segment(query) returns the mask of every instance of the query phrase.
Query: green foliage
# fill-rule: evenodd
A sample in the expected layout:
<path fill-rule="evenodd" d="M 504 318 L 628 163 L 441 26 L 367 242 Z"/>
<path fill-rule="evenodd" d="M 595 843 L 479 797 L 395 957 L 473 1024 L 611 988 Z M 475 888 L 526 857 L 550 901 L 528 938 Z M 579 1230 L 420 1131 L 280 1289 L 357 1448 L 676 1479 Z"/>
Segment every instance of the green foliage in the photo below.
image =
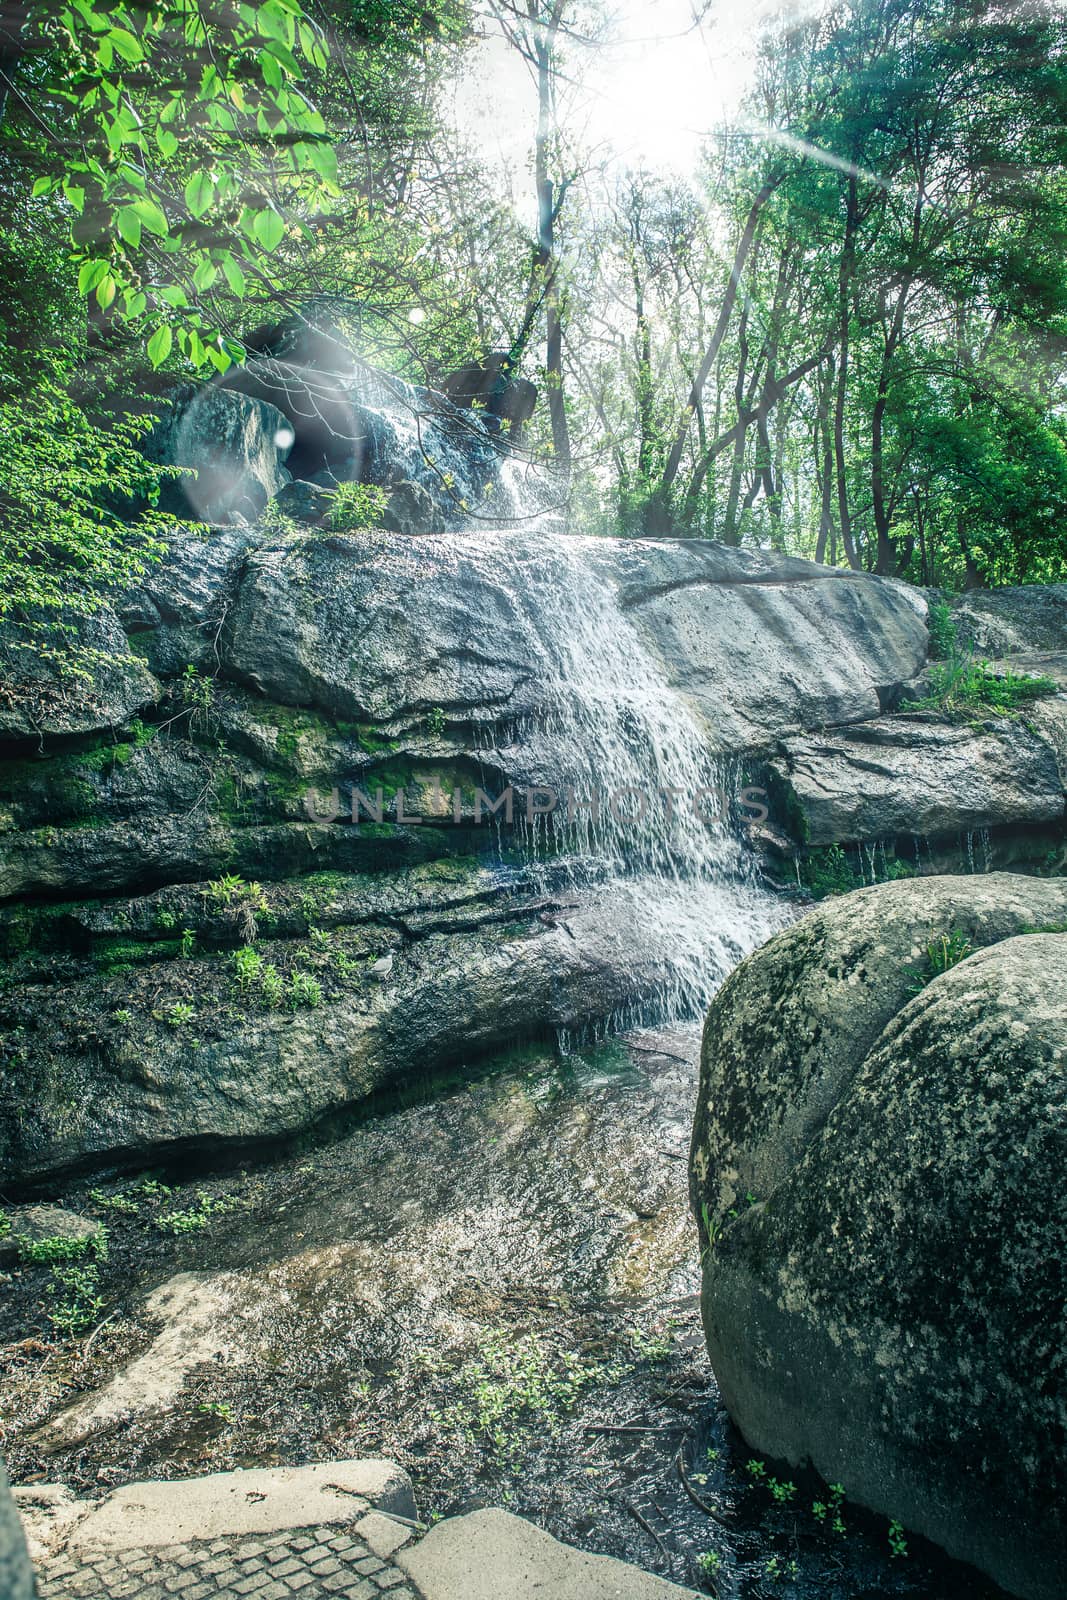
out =
<path fill-rule="evenodd" d="M 582 1391 L 605 1371 L 602 1364 L 585 1360 L 573 1351 L 553 1349 L 539 1335 L 500 1328 L 486 1330 L 479 1338 L 477 1347 L 455 1377 L 455 1388 L 463 1397 L 446 1412 L 430 1412 L 437 1425 L 450 1427 L 471 1439 L 486 1439 L 497 1453 L 506 1457 L 518 1453 L 520 1428 L 534 1426 L 550 1433 L 558 1432 L 564 1416 L 574 1408 Z M 426 1355 L 421 1363 L 429 1376 L 433 1373 L 433 1359 Z"/>
<path fill-rule="evenodd" d="M 78 288 L 101 312 L 144 328 L 153 365 L 166 361 L 175 345 L 193 366 L 213 365 L 223 373 L 242 350 L 205 318 L 194 302 L 219 282 L 241 300 L 269 257 L 292 236 L 306 233 L 307 218 L 339 198 L 336 155 L 322 116 L 308 96 L 304 79 L 327 68 L 326 39 L 298 0 L 265 0 L 235 7 L 216 0 L 175 0 L 148 8 L 97 0 L 70 0 L 65 8 L 31 3 L 24 31 L 17 138 L 21 159 L 39 170 L 32 194 L 68 220 Z M 51 133 L 55 118 L 63 127 L 62 143 Z"/>
<path fill-rule="evenodd" d="M 902 1524 L 898 1521 L 890 1520 L 888 1528 L 888 1539 L 891 1556 L 895 1558 L 905 1558 L 908 1554 L 908 1547 Z"/>
<path fill-rule="evenodd" d="M 938 711 L 944 714 L 967 714 L 987 709 L 1009 717 L 1030 701 L 1060 692 L 1056 680 L 1040 675 L 1025 675 L 958 654 L 951 659 L 933 664 L 929 674 L 930 689 L 928 695 L 919 700 L 903 702 L 901 709 L 905 711 Z"/>
<path fill-rule="evenodd" d="M 823 850 L 807 852 L 799 861 L 798 866 L 802 884 L 814 898 L 821 899 L 829 896 L 848 893 L 862 885 L 862 879 L 854 869 L 841 845 L 835 844 Z"/>
<path fill-rule="evenodd" d="M 958 653 L 957 630 L 955 620 L 950 606 L 943 600 L 930 601 L 928 613 L 929 648 L 931 657 L 936 660 L 948 660 Z"/>
<path fill-rule="evenodd" d="M 328 520 L 330 530 L 336 532 L 350 532 L 377 527 L 388 502 L 388 492 L 379 486 L 356 482 L 344 482 L 332 491 Z"/>
<path fill-rule="evenodd" d="M 285 1006 L 288 1010 L 316 1009 L 322 1004 L 323 994 L 320 982 L 311 974 L 301 971 L 294 972 L 290 977 L 288 986 L 274 964 L 265 961 L 258 951 L 248 945 L 234 953 L 233 961 L 239 994 L 244 998 L 254 1000 L 265 1009 L 274 1010 Z"/>
<path fill-rule="evenodd" d="M 138 419 L 116 417 L 101 426 L 64 390 L 55 371 L 39 377 L 30 389 L 0 403 L 0 449 L 4 464 L 0 511 L 5 536 L 0 543 L 0 623 L 5 625 L 4 645 L 11 663 L 23 676 L 33 655 L 50 660 L 63 672 L 88 679 L 98 657 L 78 640 L 77 619 L 96 612 L 102 596 L 133 583 L 164 548 L 159 538 L 166 522 L 152 509 L 131 520 L 121 508 L 124 500 L 157 504 L 165 471 L 146 462 L 138 447 L 145 427 Z"/>
<path fill-rule="evenodd" d="M 211 882 L 203 892 L 211 905 L 228 914 L 246 945 L 252 945 L 258 935 L 258 916 L 268 913 L 269 907 L 265 891 L 259 883 L 246 881 L 238 875 L 228 874 L 217 880 Z"/>
<path fill-rule="evenodd" d="M 27 1264 L 51 1266 L 60 1263 L 67 1263 L 79 1260 L 92 1252 L 97 1255 L 102 1247 L 99 1235 L 86 1235 L 73 1238 L 55 1236 L 36 1240 L 17 1239 L 19 1259 Z"/>
<path fill-rule="evenodd" d="M 289 1009 L 293 1010 L 318 1008 L 322 1002 L 322 993 L 321 984 L 313 975 L 298 971 L 291 976 L 286 1002 Z"/>
<path fill-rule="evenodd" d="M 196 1012 L 193 1006 L 185 1002 L 175 1002 L 166 1013 L 166 1019 L 168 1026 L 175 1030 L 183 1028 L 195 1019 Z"/>

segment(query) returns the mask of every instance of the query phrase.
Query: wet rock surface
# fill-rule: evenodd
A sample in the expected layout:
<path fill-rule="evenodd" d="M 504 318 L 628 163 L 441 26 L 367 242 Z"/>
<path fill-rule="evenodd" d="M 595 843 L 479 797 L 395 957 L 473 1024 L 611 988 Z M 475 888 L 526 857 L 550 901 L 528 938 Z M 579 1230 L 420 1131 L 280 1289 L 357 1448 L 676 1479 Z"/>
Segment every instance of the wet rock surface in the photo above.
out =
<path fill-rule="evenodd" d="M 699 1262 L 686 1204 L 686 1151 L 696 1070 L 696 1032 L 649 1035 L 560 1059 L 530 1049 L 482 1074 L 462 1063 L 451 1082 L 427 1082 L 326 1142 L 241 1170 L 78 1185 L 67 1199 L 108 1222 L 111 1249 L 100 1278 L 105 1305 L 91 1345 L 54 1342 L 46 1268 L 22 1267 L 3 1298 L 4 1423 L 11 1461 L 23 1483 L 41 1476 L 90 1497 L 129 1481 L 285 1463 L 386 1455 L 411 1471 L 423 1520 L 500 1504 L 578 1547 L 628 1560 L 679 1585 L 762 1600 L 772 1589 L 800 1599 L 990 1600 L 995 1591 L 915 1540 L 908 1560 L 890 1558 L 885 1521 L 845 1505 L 841 1533 L 810 1510 L 828 1497 L 816 1476 L 766 1465 L 766 1476 L 793 1485 L 782 1503 L 748 1466 L 753 1453 L 729 1426 L 708 1369 L 698 1317 Z"/>
<path fill-rule="evenodd" d="M 905 837 L 936 838 L 964 831 L 1059 822 L 1064 817 L 1064 778 L 1058 753 L 1059 733 L 1050 736 L 1033 720 L 987 718 L 956 726 L 931 717 L 889 717 L 784 742 L 783 754 L 770 764 L 806 844 L 817 846 Z"/>
<path fill-rule="evenodd" d="M 1067 903 L 1061 886 L 997 874 L 981 880 L 948 879 L 867 889 L 813 913 L 740 966 L 713 1005 L 704 1036 L 699 1106 L 692 1153 L 693 1200 L 704 1248 L 702 1313 L 713 1365 L 730 1414 L 753 1446 L 796 1466 L 808 1462 L 862 1503 L 927 1535 L 1022 1596 L 1053 1600 L 1067 1556 L 1062 1444 L 1067 1408 L 1060 1356 L 1064 1340 L 1062 1270 L 1067 1228 L 1060 1177 L 1067 1138 L 1064 1064 L 1067 1059 Z"/>
<path fill-rule="evenodd" d="M 903 834 L 934 838 L 903 870 L 937 870 L 960 857 L 962 830 L 989 827 L 1032 861 L 1050 853 L 1062 831 L 1067 731 L 1061 696 L 979 727 L 879 712 L 926 660 L 925 604 L 900 585 L 767 554 L 693 543 L 580 539 L 548 534 L 407 536 L 379 531 L 278 540 L 237 524 L 213 531 L 176 527 L 165 556 L 100 624 L 117 663 L 96 694 L 47 713 L 11 679 L 9 732 L 24 734 L 0 766 L 0 936 L 8 957 L 0 997 L 0 1161 L 9 1180 L 37 1179 L 81 1161 L 132 1163 L 176 1147 L 267 1138 L 359 1099 L 433 1050 L 444 1064 L 470 1048 L 620 1016 L 694 1015 L 733 962 L 790 915 L 754 883 L 748 821 L 736 804 L 746 781 L 776 808 L 774 840 L 788 882 L 795 852 Z M 717 826 L 679 826 L 654 808 L 658 783 L 688 798 L 714 783 L 728 798 Z M 406 873 L 440 864 L 439 907 L 398 923 Z M 247 981 L 242 995 L 234 965 L 253 928 L 286 994 Z M 615 787 L 655 799 L 644 818 L 612 820 L 607 797 Z M 568 792 L 583 797 L 603 787 L 598 819 L 561 826 Z M 517 796 L 513 822 L 475 812 L 476 788 L 497 798 L 511 785 Z M 523 815 L 537 785 L 563 797 L 551 823 Z M 487 870 L 496 886 L 457 896 L 446 882 L 452 861 L 473 882 Z M 395 981 L 376 988 L 367 969 L 394 950 Z M 346 823 L 358 791 L 382 807 Z M 551 921 L 566 904 L 576 917 L 570 932 Z"/>

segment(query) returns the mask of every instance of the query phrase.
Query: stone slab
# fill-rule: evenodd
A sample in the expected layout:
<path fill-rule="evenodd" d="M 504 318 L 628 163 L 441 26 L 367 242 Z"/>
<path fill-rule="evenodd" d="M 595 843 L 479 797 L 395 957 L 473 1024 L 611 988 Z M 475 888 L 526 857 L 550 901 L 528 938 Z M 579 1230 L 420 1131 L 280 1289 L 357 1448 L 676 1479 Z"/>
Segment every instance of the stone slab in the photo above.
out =
<path fill-rule="evenodd" d="M 131 1550 L 239 1535 L 349 1523 L 373 1509 L 395 1512 L 406 1519 L 415 1516 L 411 1480 L 395 1463 L 385 1460 L 364 1460 L 316 1463 L 300 1467 L 244 1470 L 180 1480 L 146 1482 L 120 1487 L 98 1502 L 68 1502 L 55 1523 L 68 1554 L 96 1549 Z M 36 1519 L 33 1503 L 22 1503 L 23 1513 L 32 1532 Z M 39 1543 L 49 1543 L 46 1530 Z"/>
<path fill-rule="evenodd" d="M 502 1510 L 487 1509 L 440 1523 L 418 1544 L 395 1557 L 428 1600 L 546 1600 L 698 1600 L 696 1591 L 685 1589 L 619 1561 L 568 1547 L 535 1525 Z"/>

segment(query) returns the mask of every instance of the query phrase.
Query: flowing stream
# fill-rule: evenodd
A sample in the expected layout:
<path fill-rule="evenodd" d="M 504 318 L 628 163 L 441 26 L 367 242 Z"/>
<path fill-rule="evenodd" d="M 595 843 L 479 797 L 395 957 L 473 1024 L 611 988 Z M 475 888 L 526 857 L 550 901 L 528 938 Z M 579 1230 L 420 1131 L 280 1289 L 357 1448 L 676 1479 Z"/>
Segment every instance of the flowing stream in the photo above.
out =
<path fill-rule="evenodd" d="M 663 668 L 597 557 L 599 540 L 579 537 L 546 539 L 534 554 L 512 552 L 504 541 L 493 556 L 498 583 L 507 575 L 509 595 L 537 648 L 538 711 L 514 722 L 503 741 L 487 742 L 484 757 L 533 792 L 534 816 L 522 813 L 519 832 L 529 858 L 554 867 L 562 858 L 576 887 L 592 882 L 617 916 L 639 919 L 651 950 L 663 958 L 666 976 L 656 1002 L 614 1020 L 633 1025 L 698 1018 L 731 967 L 791 919 L 792 909 L 761 882 L 757 858 L 745 840 L 745 823 L 763 792 L 744 789 L 740 765 L 712 755 L 708 735 L 687 700 L 666 681 Z"/>

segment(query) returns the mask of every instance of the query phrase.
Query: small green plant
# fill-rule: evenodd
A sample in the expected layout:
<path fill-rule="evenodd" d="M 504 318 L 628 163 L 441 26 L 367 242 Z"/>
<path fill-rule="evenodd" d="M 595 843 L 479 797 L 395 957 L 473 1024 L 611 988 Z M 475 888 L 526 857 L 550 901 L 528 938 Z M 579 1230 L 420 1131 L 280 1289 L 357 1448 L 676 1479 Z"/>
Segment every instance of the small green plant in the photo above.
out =
<path fill-rule="evenodd" d="M 907 712 L 937 711 L 945 715 L 972 716 L 976 711 L 990 710 L 1005 716 L 1013 716 L 1025 703 L 1059 692 L 1059 686 L 1051 677 L 1017 674 L 1009 668 L 995 669 L 987 662 L 956 655 L 945 661 L 936 663 L 929 670 L 929 693 L 921 699 L 902 703 L 901 710 Z"/>
<path fill-rule="evenodd" d="M 333 491 L 327 521 L 329 529 L 334 532 L 350 532 L 377 527 L 388 503 L 388 493 L 382 488 L 375 485 L 351 482 L 341 484 Z"/>
<path fill-rule="evenodd" d="M 132 1012 L 125 1008 L 120 1008 L 112 1011 L 112 1020 L 123 1027 L 129 1026 L 133 1020 Z"/>
<path fill-rule="evenodd" d="M 201 1414 L 216 1416 L 230 1424 L 233 1420 L 233 1413 L 231 1405 L 226 1402 L 215 1402 L 209 1401 L 198 1404 L 198 1410 Z"/>
<path fill-rule="evenodd" d="M 240 935 L 248 945 L 253 944 L 258 936 L 257 914 L 267 913 L 269 909 L 266 893 L 258 882 L 247 882 L 238 875 L 228 874 L 211 882 L 203 892 L 209 903 L 219 910 L 228 913 L 237 926 Z"/>
<path fill-rule="evenodd" d="M 317 927 L 310 927 L 309 932 L 310 942 L 315 949 L 326 950 L 330 948 L 332 940 L 331 932 Z"/>
<path fill-rule="evenodd" d="M 848 893 L 862 885 L 862 880 L 854 869 L 840 844 L 835 844 L 823 850 L 812 851 L 798 862 L 798 873 L 802 885 L 816 899 Z"/>
<path fill-rule="evenodd" d="M 706 1551 L 698 1557 L 697 1565 L 703 1575 L 714 1577 L 722 1567 L 722 1556 L 716 1551 Z"/>
<path fill-rule="evenodd" d="M 973 947 L 967 937 L 959 930 L 953 929 L 932 939 L 926 946 L 926 959 L 924 967 L 917 971 L 913 969 L 912 979 L 909 986 L 912 993 L 920 993 L 931 982 L 973 954 Z"/>
<path fill-rule="evenodd" d="M 183 959 L 191 959 L 195 951 L 196 941 L 195 934 L 193 930 L 186 928 L 182 930 L 180 945 L 180 954 Z"/>
<path fill-rule="evenodd" d="M 902 1524 L 896 1520 L 890 1520 L 888 1527 L 888 1541 L 892 1558 L 905 1558 L 909 1555 L 907 1542 Z"/>
<path fill-rule="evenodd" d="M 276 1009 L 281 1006 L 285 992 L 284 981 L 274 965 L 268 963 L 263 966 L 259 984 L 259 990 L 263 1003 L 269 1009 Z"/>
<path fill-rule="evenodd" d="M 186 1002 L 176 1002 L 166 1014 L 166 1022 L 170 1028 L 177 1030 L 185 1026 L 195 1018 L 195 1008 Z"/>
<path fill-rule="evenodd" d="M 438 706 L 431 709 L 426 718 L 426 723 L 429 733 L 435 737 L 441 737 L 444 733 L 446 724 L 444 709 Z"/>
<path fill-rule="evenodd" d="M 288 1008 L 292 1010 L 305 1009 L 316 1009 L 321 1005 L 323 996 L 321 985 L 314 976 L 305 972 L 296 972 L 291 976 L 287 1000 Z"/>
<path fill-rule="evenodd" d="M 71 1263 L 82 1259 L 91 1252 L 95 1255 L 106 1254 L 106 1239 L 102 1232 L 98 1235 L 84 1235 L 72 1238 L 55 1236 L 34 1240 L 16 1238 L 20 1260 L 28 1264 L 54 1266 L 60 1263 Z"/>
<path fill-rule="evenodd" d="M 155 920 L 157 927 L 163 930 L 169 930 L 174 928 L 176 924 L 176 918 L 174 912 L 165 907 L 160 907 L 157 911 Z"/>
<path fill-rule="evenodd" d="M 943 600 L 931 601 L 928 610 L 929 652 L 932 659 L 941 660 L 949 659 L 958 652 L 957 629 L 950 606 Z"/>
<path fill-rule="evenodd" d="M 251 989 L 258 983 L 263 967 L 263 958 L 253 946 L 245 946 L 234 953 L 233 960 L 239 987 L 246 991 Z"/>
<path fill-rule="evenodd" d="M 98 1209 L 120 1215 L 137 1215 L 139 1209 L 137 1201 L 121 1190 L 110 1196 L 98 1188 L 94 1188 L 89 1191 L 89 1198 L 92 1204 Z"/>
<path fill-rule="evenodd" d="M 105 1303 L 99 1292 L 99 1268 L 93 1261 L 79 1264 L 59 1265 L 53 1267 L 52 1280 L 47 1289 L 54 1302 L 47 1312 L 48 1319 L 55 1331 L 62 1336 L 72 1337 L 87 1330 L 96 1320 Z"/>
<path fill-rule="evenodd" d="M 275 965 L 264 961 L 260 954 L 250 944 L 235 952 L 233 959 L 239 989 L 244 998 L 255 999 L 267 1009 L 276 1009 L 281 1006 L 286 994 L 285 984 Z"/>
<path fill-rule="evenodd" d="M 189 716 L 189 728 L 194 733 L 211 732 L 216 720 L 215 706 L 216 694 L 214 681 L 210 676 L 201 673 L 193 664 L 187 665 L 178 685 L 178 695 Z"/>
<path fill-rule="evenodd" d="M 214 1197 L 200 1189 L 196 1205 L 159 1214 L 153 1219 L 156 1227 L 161 1231 L 176 1236 L 197 1232 L 207 1228 L 216 1217 L 229 1213 L 241 1204 L 236 1197 Z"/>

